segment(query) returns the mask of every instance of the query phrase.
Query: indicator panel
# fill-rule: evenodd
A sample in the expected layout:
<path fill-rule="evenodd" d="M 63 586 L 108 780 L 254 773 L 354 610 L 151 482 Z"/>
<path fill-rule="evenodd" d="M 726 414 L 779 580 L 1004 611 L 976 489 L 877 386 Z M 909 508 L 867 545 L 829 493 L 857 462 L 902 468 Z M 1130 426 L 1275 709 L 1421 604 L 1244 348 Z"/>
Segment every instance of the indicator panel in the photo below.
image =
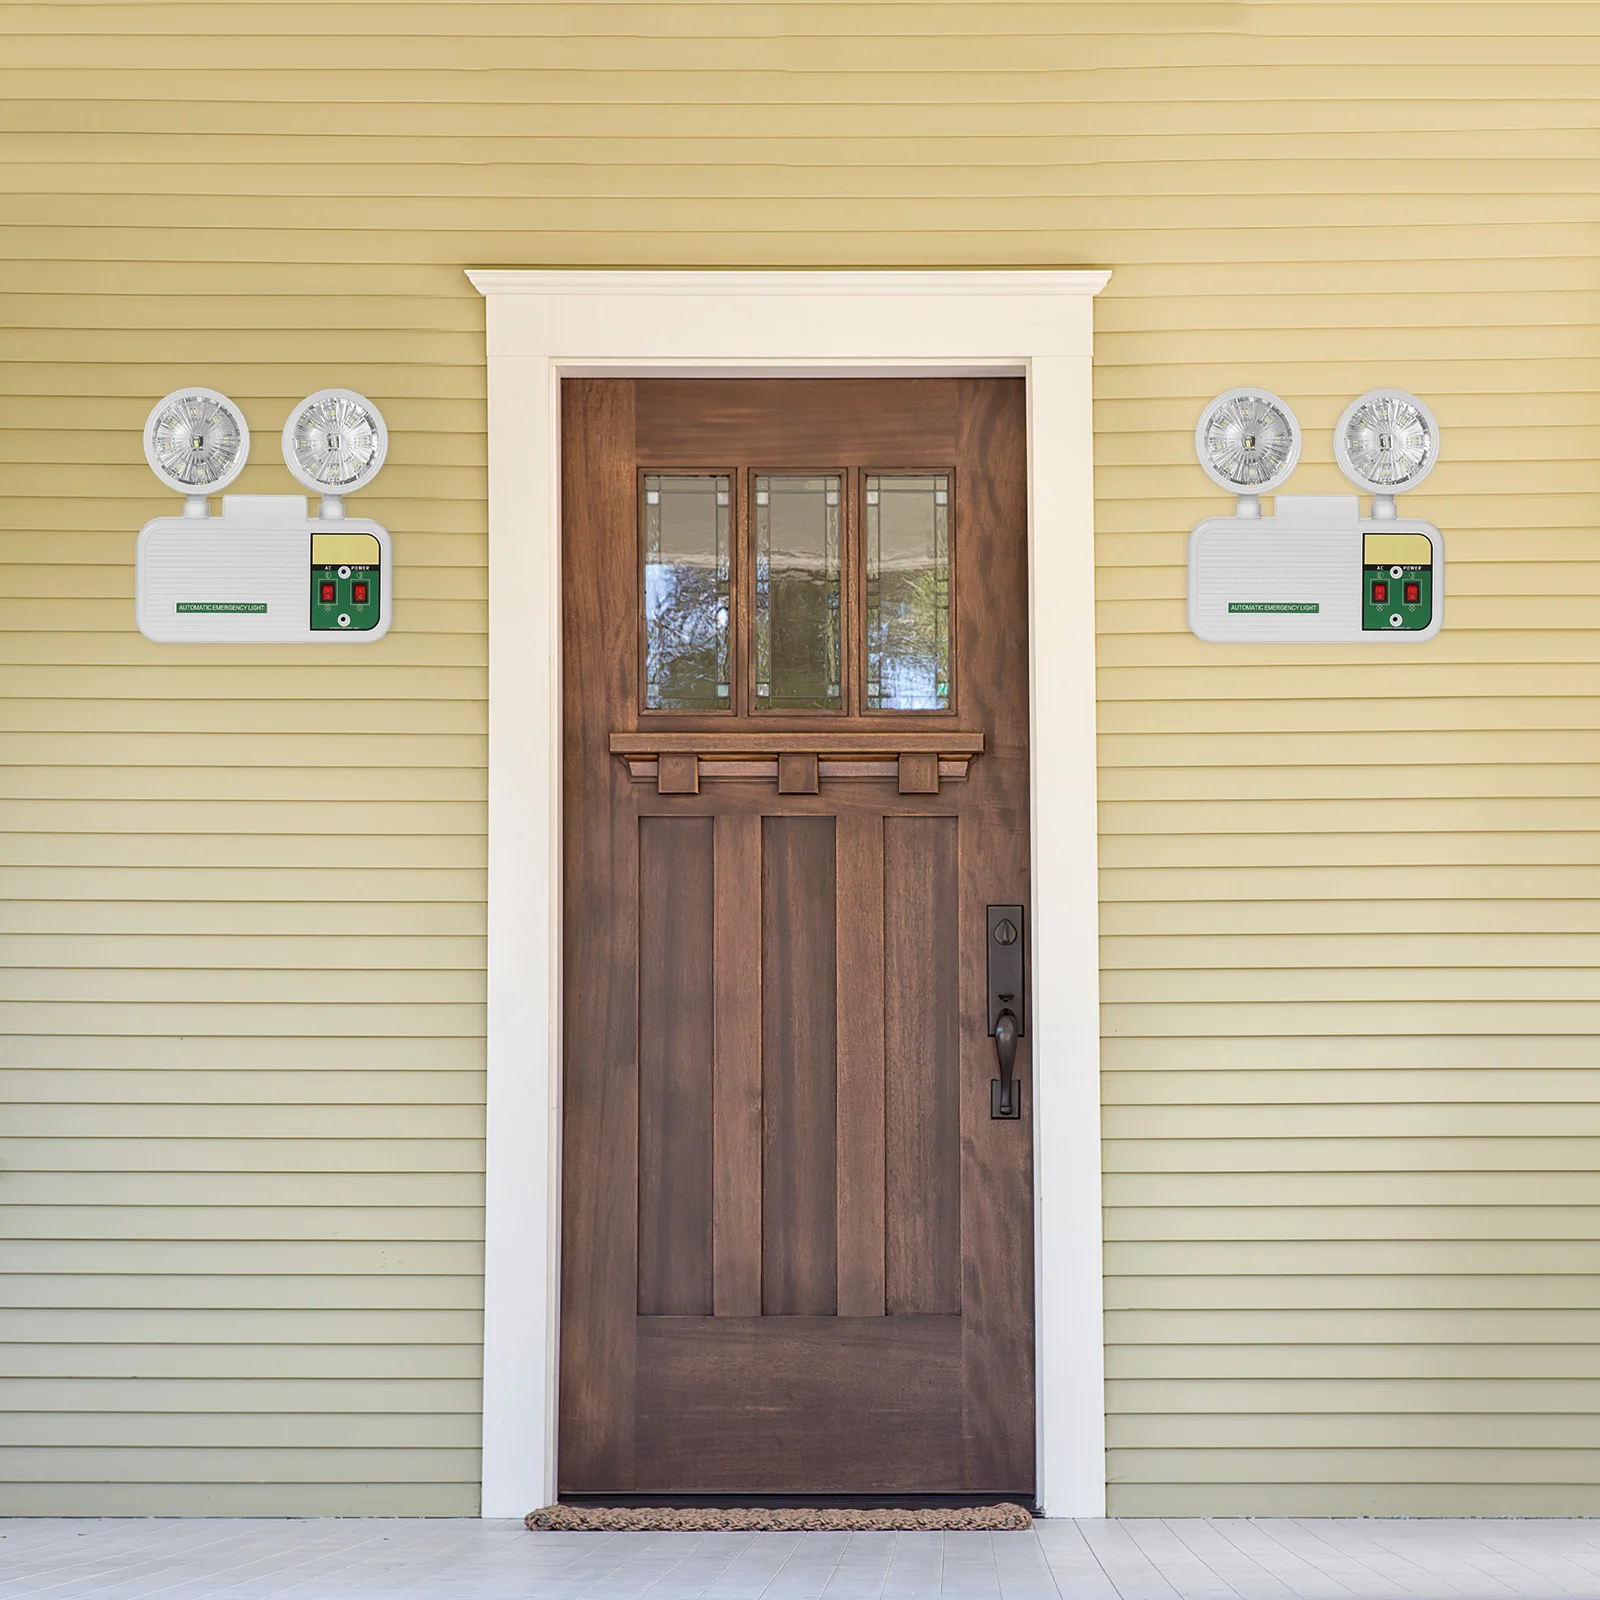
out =
<path fill-rule="evenodd" d="M 358 533 L 315 533 L 311 541 L 311 592 L 310 627 L 315 631 L 364 632 L 376 627 L 380 617 L 381 551 L 375 536 Z"/>
<path fill-rule="evenodd" d="M 1426 534 L 1408 533 L 1366 533 L 1363 539 L 1363 589 L 1362 626 L 1364 632 L 1415 632 L 1427 629 L 1433 620 L 1433 547 Z"/>

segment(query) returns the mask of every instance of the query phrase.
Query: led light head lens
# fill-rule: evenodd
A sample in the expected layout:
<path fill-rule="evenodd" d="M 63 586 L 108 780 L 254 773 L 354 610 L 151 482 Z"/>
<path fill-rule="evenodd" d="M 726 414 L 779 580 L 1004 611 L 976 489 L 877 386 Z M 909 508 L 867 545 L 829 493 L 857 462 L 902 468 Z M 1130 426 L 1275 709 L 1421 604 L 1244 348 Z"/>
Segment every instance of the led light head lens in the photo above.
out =
<path fill-rule="evenodd" d="M 1224 392 L 1208 405 L 1196 428 L 1195 443 L 1200 464 L 1216 484 L 1242 495 L 1269 493 L 1286 480 L 1300 457 L 1301 433 L 1293 412 L 1283 400 L 1263 389 L 1248 387 Z"/>
<path fill-rule="evenodd" d="M 1398 389 L 1375 389 L 1347 406 L 1335 430 L 1335 453 L 1342 471 L 1355 486 L 1388 496 L 1414 488 L 1433 467 L 1438 451 L 1438 426 L 1429 408 L 1417 397 Z"/>
<path fill-rule="evenodd" d="M 221 394 L 207 388 L 191 387 L 173 392 L 158 403 L 147 418 L 144 436 L 145 453 L 150 466 L 165 485 L 191 496 L 206 496 L 230 485 L 245 465 L 249 447 L 249 430 L 238 407 Z"/>
<path fill-rule="evenodd" d="M 380 413 L 366 398 L 350 390 L 328 389 L 312 395 L 293 410 L 283 432 L 283 454 L 290 472 L 304 487 L 338 497 L 367 485 L 382 466 L 387 452 L 387 431 Z"/>

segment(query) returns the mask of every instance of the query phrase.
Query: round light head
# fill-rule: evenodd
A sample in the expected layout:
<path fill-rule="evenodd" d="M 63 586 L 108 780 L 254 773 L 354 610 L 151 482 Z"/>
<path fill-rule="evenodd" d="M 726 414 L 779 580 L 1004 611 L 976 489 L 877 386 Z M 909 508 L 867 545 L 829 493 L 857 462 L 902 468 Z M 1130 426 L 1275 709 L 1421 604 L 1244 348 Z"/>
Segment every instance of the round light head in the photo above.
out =
<path fill-rule="evenodd" d="M 144 451 L 152 469 L 165 485 L 191 497 L 202 497 L 220 491 L 233 482 L 245 465 L 249 448 L 250 432 L 238 407 L 219 392 L 194 385 L 174 391 L 159 402 L 150 413 L 144 429 Z"/>
<path fill-rule="evenodd" d="M 1339 419 L 1334 438 L 1336 456 L 1342 472 L 1355 486 L 1389 497 L 1416 487 L 1432 468 L 1438 453 L 1438 426 L 1432 413 L 1420 399 L 1403 390 L 1388 388 L 1369 391 L 1350 404 Z"/>
<path fill-rule="evenodd" d="M 366 486 L 382 467 L 387 451 L 387 430 L 380 413 L 364 396 L 346 389 L 330 388 L 313 394 L 293 409 L 281 435 L 284 459 L 292 475 L 306 488 L 339 497 Z"/>
<path fill-rule="evenodd" d="M 1273 492 L 1292 472 L 1300 457 L 1301 431 L 1291 408 L 1277 396 L 1259 387 L 1241 387 L 1218 396 L 1204 411 L 1195 430 L 1196 453 L 1203 468 L 1216 484 L 1239 495 L 1250 496 Z"/>

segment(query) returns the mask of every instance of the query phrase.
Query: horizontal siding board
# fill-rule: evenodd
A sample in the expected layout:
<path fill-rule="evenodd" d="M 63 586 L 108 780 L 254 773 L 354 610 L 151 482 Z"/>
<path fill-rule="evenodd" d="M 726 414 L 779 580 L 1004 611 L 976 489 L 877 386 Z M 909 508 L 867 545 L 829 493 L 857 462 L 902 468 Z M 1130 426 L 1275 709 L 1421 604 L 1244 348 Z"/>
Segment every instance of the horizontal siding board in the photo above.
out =
<path fill-rule="evenodd" d="M 482 1132 L 482 1102 L 469 1101 L 459 1105 L 427 1103 L 382 1106 L 355 1104 L 209 1104 L 199 1097 L 185 1104 L 136 1104 L 34 1103 L 17 1106 L 8 1115 L 5 1137 L 16 1140 L 113 1139 L 147 1138 L 229 1140 L 453 1140 L 477 1138 Z"/>
<path fill-rule="evenodd" d="M 1566 1484 L 1600 1489 L 1600 1450 L 1511 1449 L 1489 1445 L 1479 1449 L 1405 1449 L 1387 1445 L 1380 1448 L 1201 1450 L 1108 1451 L 1108 1473 L 1120 1478 L 1130 1453 L 1138 1456 L 1136 1475 L 1160 1481 L 1215 1483 L 1268 1482 L 1369 1485 L 1404 1484 L 1443 1486 L 1462 1483 L 1486 1486 Z"/>
<path fill-rule="evenodd" d="M 1118 1415 L 1109 1421 L 1109 1447 L 1113 1452 L 1151 1449 L 1301 1451 L 1382 1450 L 1401 1454 L 1424 1450 L 1479 1451 L 1594 1451 L 1594 1418 L 1584 1415 L 1550 1414 L 1458 1413 L 1423 1410 L 1395 1414 L 1352 1411 L 1331 1415 L 1323 1412 L 1299 1413 L 1288 1407 L 1274 1414 L 1238 1412 Z"/>
<path fill-rule="evenodd" d="M 1262 1344 L 1252 1341 L 1236 1344 L 1122 1344 L 1108 1351 L 1108 1372 L 1116 1382 L 1146 1380 L 1185 1381 L 1294 1379 L 1310 1383 L 1353 1380 L 1407 1384 L 1419 1381 L 1463 1380 L 1478 1383 L 1492 1380 L 1525 1381 L 1532 1371 L 1555 1382 L 1585 1383 L 1600 1377 L 1600 1347 L 1586 1341 L 1567 1344 L 1482 1343 L 1433 1345 L 1372 1340 L 1350 1343 Z"/>
<path fill-rule="evenodd" d="M 424 1193 L 415 1205 L 307 1204 L 208 1205 L 202 1210 L 183 1205 L 126 1203 L 112 1208 L 93 1203 L 52 1205 L 0 1198 L 0 1238 L 6 1239 L 8 1256 L 22 1241 L 47 1246 L 45 1266 L 61 1271 L 60 1262 L 92 1256 L 93 1264 L 79 1270 L 99 1272 L 106 1266 L 105 1241 L 116 1241 L 118 1261 L 139 1256 L 135 1241 L 151 1241 L 169 1256 L 183 1252 L 182 1265 L 204 1261 L 212 1244 L 251 1261 L 256 1242 L 287 1246 L 284 1257 L 307 1268 L 317 1261 L 317 1249 L 327 1244 L 341 1247 L 331 1257 L 340 1271 L 366 1247 L 384 1261 L 410 1258 L 436 1240 L 468 1254 L 451 1254 L 450 1261 L 466 1260 L 468 1271 L 481 1270 L 482 1208 L 434 1202 Z M 70 1244 L 93 1246 L 80 1252 L 63 1247 Z"/>
<path fill-rule="evenodd" d="M 236 1412 L 178 1406 L 163 1411 L 24 1411 L 8 1419 L 6 1445 L 0 1452 L 0 1472 L 4 1472 L 8 1452 L 35 1449 L 123 1452 L 131 1448 L 224 1451 L 237 1460 L 254 1451 L 290 1449 L 299 1451 L 438 1450 L 477 1452 L 482 1421 L 479 1415 L 422 1412 L 409 1408 L 373 1413 L 330 1405 L 326 1411 Z"/>
<path fill-rule="evenodd" d="M 211 1136 L 189 1138 L 129 1137 L 0 1138 L 0 1160 L 8 1172 L 152 1173 L 181 1172 L 195 1176 L 216 1174 L 381 1173 L 415 1175 L 423 1173 L 458 1174 L 482 1171 L 482 1151 L 479 1139 L 413 1138 L 231 1138 Z"/>
<path fill-rule="evenodd" d="M 370 1038 L 340 1039 L 335 1046 L 315 1036 L 302 1036 L 286 1047 L 280 1040 L 235 1036 L 223 1048 L 212 1039 L 167 1035 L 109 1037 L 18 1034 L 0 1038 L 0 1065 L 40 1070 L 58 1067 L 110 1069 L 157 1067 L 178 1069 L 217 1068 L 245 1073 L 321 1062 L 337 1069 L 387 1070 L 402 1075 L 415 1070 L 453 1070 L 483 1074 L 482 1043 L 474 1039 Z"/>
<path fill-rule="evenodd" d="M 1595 1313 L 1590 1307 L 1391 1307 L 1367 1306 L 1265 1307 L 1261 1306 L 1109 1309 L 1106 1315 L 1107 1339 L 1114 1343 L 1176 1344 L 1239 1343 L 1330 1345 L 1368 1339 L 1381 1344 L 1440 1345 L 1519 1342 L 1535 1350 L 1545 1342 L 1569 1346 L 1592 1335 Z"/>
<path fill-rule="evenodd" d="M 221 1484 L 270 1482 L 291 1475 L 309 1484 L 354 1482 L 375 1484 L 447 1481 L 476 1483 L 479 1463 L 476 1449 L 289 1447 L 228 1448 L 223 1446 L 177 1447 L 153 1444 L 137 1446 L 51 1447 L 0 1447 L 0 1483 L 64 1482 L 99 1483 L 185 1482 L 204 1477 Z"/>
<path fill-rule="evenodd" d="M 63 1345 L 226 1344 L 254 1346 L 275 1344 L 450 1345 L 482 1346 L 482 1315 L 471 1310 L 400 1307 L 191 1306 L 181 1297 L 174 1304 L 143 1306 L 17 1307 L 9 1310 L 0 1333 L 0 1345 L 52 1342 Z"/>
<path fill-rule="evenodd" d="M 1252 1416 L 1274 1419 L 1322 1417 L 1401 1418 L 1424 1427 L 1432 1419 L 1461 1419 L 1474 1426 L 1487 1417 L 1566 1418 L 1576 1428 L 1593 1429 L 1592 1415 L 1600 1414 L 1600 1381 L 1542 1374 L 1537 1376 L 1424 1378 L 1415 1376 L 1357 1379 L 1260 1377 L 1172 1378 L 1123 1378 L 1117 1385 L 1111 1411 L 1121 1428 L 1142 1427 L 1173 1414 L 1211 1420 Z M 1134 1444 L 1132 1431 L 1120 1435 L 1119 1443 Z"/>
<path fill-rule="evenodd" d="M 131 1517 L 183 1515 L 221 1517 L 405 1517 L 478 1516 L 480 1502 L 476 1477 L 457 1482 L 435 1482 L 420 1478 L 407 1481 L 307 1482 L 299 1471 L 288 1469 L 295 1481 L 282 1484 L 251 1479 L 222 1483 L 203 1475 L 204 1463 L 195 1463 L 197 1471 L 191 1480 L 105 1482 L 83 1477 L 58 1483 L 34 1480 L 0 1484 L 0 1509 L 12 1516 L 51 1517 L 82 1515 L 85 1504 L 93 1504 L 97 1515 Z"/>
<path fill-rule="evenodd" d="M 1529 1249 L 1536 1255 L 1559 1240 L 1562 1251 L 1572 1251 L 1574 1240 L 1588 1244 L 1600 1236 L 1600 1212 L 1587 1205 L 1367 1205 L 1355 1203 L 1319 1205 L 1141 1207 L 1125 1204 L 1106 1216 L 1107 1253 L 1137 1244 L 1176 1245 L 1188 1261 L 1196 1247 L 1220 1247 L 1239 1241 L 1257 1244 L 1291 1240 L 1298 1252 L 1308 1240 L 1335 1242 L 1355 1248 L 1368 1241 L 1380 1241 L 1385 1248 L 1450 1249 L 1462 1240 L 1475 1252 L 1508 1244 Z"/>
<path fill-rule="evenodd" d="M 235 1420 L 267 1413 L 280 1414 L 286 1397 L 300 1407 L 299 1420 L 362 1418 L 382 1424 L 416 1412 L 436 1419 L 467 1417 L 476 1428 L 481 1407 L 481 1384 L 470 1378 L 325 1378 L 151 1377 L 0 1377 L 0 1405 L 8 1414 L 75 1415 L 80 1429 L 103 1417 L 156 1418 L 169 1414 Z"/>
<path fill-rule="evenodd" d="M 1482 1292 L 1520 1294 L 1531 1305 L 1548 1276 L 1552 1293 L 1562 1298 L 1594 1292 L 1584 1283 L 1568 1285 L 1564 1279 L 1600 1277 L 1600 1239 L 1569 1235 L 1541 1240 L 1527 1235 L 1528 1219 L 1521 1218 L 1522 1235 L 1514 1239 L 1399 1237 L 1348 1239 L 1317 1232 L 1279 1241 L 1259 1240 L 1248 1234 L 1220 1238 L 1106 1242 L 1106 1276 L 1127 1281 L 1116 1289 L 1118 1296 L 1144 1298 L 1154 1286 L 1216 1274 L 1221 1280 L 1247 1276 L 1267 1280 L 1273 1291 L 1291 1292 L 1291 1281 L 1312 1276 L 1329 1279 L 1329 1292 L 1347 1296 L 1363 1293 L 1398 1295 L 1408 1293 L 1413 1280 L 1426 1285 L 1415 1292 L 1430 1295 L 1481 1292 L 1466 1280 L 1486 1279 Z M 1187 1282 L 1174 1288 L 1175 1294 L 1211 1294 L 1210 1287 Z M 42 1262 L 47 1247 L 40 1247 L 32 1259 Z M 1216 1292 L 1229 1292 L 1234 1285 L 1223 1281 Z M 52 1266 L 34 1265 L 33 1270 L 57 1270 Z M 25 1251 L 18 1251 L 19 1262 L 30 1259 Z"/>
<path fill-rule="evenodd" d="M 199 1294 L 209 1279 L 268 1277 L 279 1280 L 312 1276 L 364 1279 L 390 1277 L 426 1280 L 447 1277 L 478 1279 L 482 1274 L 482 1250 L 476 1241 L 315 1239 L 302 1236 L 253 1241 L 244 1239 L 205 1241 L 183 1238 L 137 1239 L 119 1236 L 118 1265 L 121 1279 L 133 1274 L 194 1280 Z M 16 1235 L 10 1214 L 0 1213 L 0 1236 L 4 1236 L 8 1270 L 36 1279 L 93 1275 L 103 1270 L 105 1253 L 100 1240 L 28 1239 Z M 51 1291 L 40 1282 L 20 1292 L 47 1296 Z"/>
<path fill-rule="evenodd" d="M 64 1321 L 80 1309 L 168 1310 L 191 1306 L 198 1312 L 261 1309 L 343 1310 L 421 1312 L 469 1311 L 482 1300 L 479 1263 L 461 1258 L 445 1271 L 302 1273 L 287 1274 L 263 1268 L 253 1273 L 232 1270 L 202 1271 L 203 1257 L 180 1272 L 170 1260 L 162 1271 L 146 1252 L 135 1249 L 118 1251 L 118 1272 L 101 1271 L 91 1277 L 63 1272 L 7 1272 L 11 1312 L 18 1315 L 30 1310 L 62 1313 Z"/>
<path fill-rule="evenodd" d="M 110 969 L 207 971 L 211 970 L 388 973 L 482 973 L 485 941 L 481 936 L 406 934 L 267 936 L 245 935 L 154 935 L 62 932 L 0 935 L 0 963 L 22 965 L 24 957 L 59 972 Z"/>
<path fill-rule="evenodd" d="M 449 1343 L 422 1341 L 412 1343 L 304 1342 L 268 1339 L 215 1342 L 193 1339 L 122 1344 L 116 1341 L 60 1343 L 45 1339 L 38 1342 L 0 1342 L 0 1376 L 31 1386 L 41 1381 L 131 1380 L 135 1381 L 221 1379 L 259 1387 L 258 1394 L 275 1409 L 296 1393 L 299 1383 L 351 1386 L 370 1381 L 393 1381 L 408 1386 L 423 1380 L 480 1381 L 482 1352 L 473 1342 Z"/>
<path fill-rule="evenodd" d="M 1441 1505 L 1458 1517 L 1592 1517 L 1597 1497 L 1593 1486 L 1560 1481 L 1523 1484 L 1489 1483 L 1286 1483 L 1277 1479 L 1221 1484 L 1184 1479 L 1177 1482 L 1159 1481 L 1123 1460 L 1113 1490 L 1124 1516 L 1197 1517 L 1251 1517 L 1254 1507 L 1271 1502 L 1281 1517 L 1423 1517 L 1439 1515 Z"/>
<path fill-rule="evenodd" d="M 0 1205 L 120 1208 L 123 1204 L 195 1208 L 241 1206 L 286 1207 L 313 1201 L 318 1207 L 369 1206 L 404 1208 L 481 1208 L 484 1203 L 482 1171 L 418 1171 L 407 1161 L 401 1170 L 362 1171 L 305 1169 L 277 1170 L 107 1170 L 97 1165 L 88 1171 L 57 1167 L 9 1170 L 0 1189 Z M 116 1252 L 108 1250 L 106 1270 L 115 1270 Z M 314 1187 L 307 1181 L 306 1170 L 317 1171 Z"/>
<path fill-rule="evenodd" d="M 1451 1206 L 1489 1204 L 1503 1207 L 1600 1204 L 1600 1174 L 1591 1170 L 1561 1171 L 1543 1168 L 1533 1173 L 1522 1167 L 1490 1172 L 1479 1168 L 1414 1171 L 1375 1170 L 1354 1174 L 1340 1169 L 1309 1173 L 1298 1168 L 1244 1172 L 1224 1170 L 1177 1172 L 1143 1166 L 1127 1172 L 1108 1170 L 1103 1183 L 1106 1204 L 1114 1209 L 1128 1204 L 1169 1207 L 1358 1205 Z"/>
<path fill-rule="evenodd" d="M 1504 1140 L 1509 1151 L 1526 1148 L 1522 1140 L 1545 1138 L 1579 1140 L 1600 1136 L 1600 1103 L 1544 1101 L 1533 1104 L 1505 1100 L 1449 1104 L 1425 1101 L 1411 1104 L 1386 1099 L 1377 1105 L 1319 1103 L 1300 1105 L 1252 1104 L 1107 1106 L 1103 1130 L 1108 1141 L 1243 1139 L 1308 1140 L 1308 1153 L 1321 1148 L 1320 1141 L 1360 1138 L 1390 1151 L 1405 1148 L 1410 1140 L 1470 1138 Z"/>
<path fill-rule="evenodd" d="M 325 1107 L 369 1108 L 482 1106 L 485 1087 L 483 1073 L 471 1071 L 425 1070 L 401 1073 L 326 1065 L 313 1068 L 270 1068 L 247 1074 L 231 1069 L 198 1066 L 189 1069 L 69 1068 L 0 1068 L 0 1099 L 10 1107 L 33 1105 L 44 1107 L 82 1106 L 92 1113 L 103 1107 L 245 1106 L 257 1109 L 270 1106 L 292 1114 L 320 1117 Z"/>

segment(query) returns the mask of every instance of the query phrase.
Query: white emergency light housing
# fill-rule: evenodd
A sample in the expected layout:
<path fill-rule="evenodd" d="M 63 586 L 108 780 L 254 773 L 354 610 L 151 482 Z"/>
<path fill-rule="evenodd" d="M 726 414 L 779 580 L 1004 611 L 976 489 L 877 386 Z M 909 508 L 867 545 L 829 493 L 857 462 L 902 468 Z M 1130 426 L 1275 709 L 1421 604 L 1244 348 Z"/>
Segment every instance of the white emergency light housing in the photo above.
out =
<path fill-rule="evenodd" d="M 146 454 L 159 478 L 187 495 L 183 516 L 156 518 L 141 529 L 136 546 L 136 616 L 140 632 L 153 641 L 211 643 L 372 642 L 390 629 L 393 584 L 391 536 L 377 522 L 344 516 L 343 495 L 370 482 L 384 462 L 388 435 L 375 406 L 346 390 L 322 391 L 296 406 L 284 431 L 284 459 L 299 482 L 324 490 L 318 516 L 312 517 L 305 495 L 224 495 L 222 517 L 211 517 L 206 495 L 234 480 L 243 465 L 250 435 L 236 407 L 210 390 L 186 389 L 166 398 L 152 413 L 146 429 Z"/>
<path fill-rule="evenodd" d="M 1438 426 L 1424 403 L 1398 389 L 1365 394 L 1343 412 L 1335 437 L 1336 454 L 1347 478 L 1374 494 L 1372 515 L 1363 518 L 1359 496 L 1275 496 L 1273 516 L 1262 516 L 1250 473 L 1274 487 L 1285 480 L 1299 454 L 1298 429 L 1288 408 L 1262 390 L 1232 390 L 1206 408 L 1195 436 L 1201 464 L 1216 483 L 1241 492 L 1235 515 L 1205 519 L 1191 533 L 1188 551 L 1188 621 L 1197 637 L 1212 642 L 1421 642 L 1436 636 L 1442 624 L 1445 548 L 1436 526 L 1397 515 L 1393 495 L 1418 483 L 1437 458 Z M 1281 463 L 1275 470 L 1247 459 L 1243 445 L 1253 426 L 1258 449 Z M 1271 438 L 1278 421 L 1266 407 L 1277 405 L 1294 433 L 1292 450 Z"/>

